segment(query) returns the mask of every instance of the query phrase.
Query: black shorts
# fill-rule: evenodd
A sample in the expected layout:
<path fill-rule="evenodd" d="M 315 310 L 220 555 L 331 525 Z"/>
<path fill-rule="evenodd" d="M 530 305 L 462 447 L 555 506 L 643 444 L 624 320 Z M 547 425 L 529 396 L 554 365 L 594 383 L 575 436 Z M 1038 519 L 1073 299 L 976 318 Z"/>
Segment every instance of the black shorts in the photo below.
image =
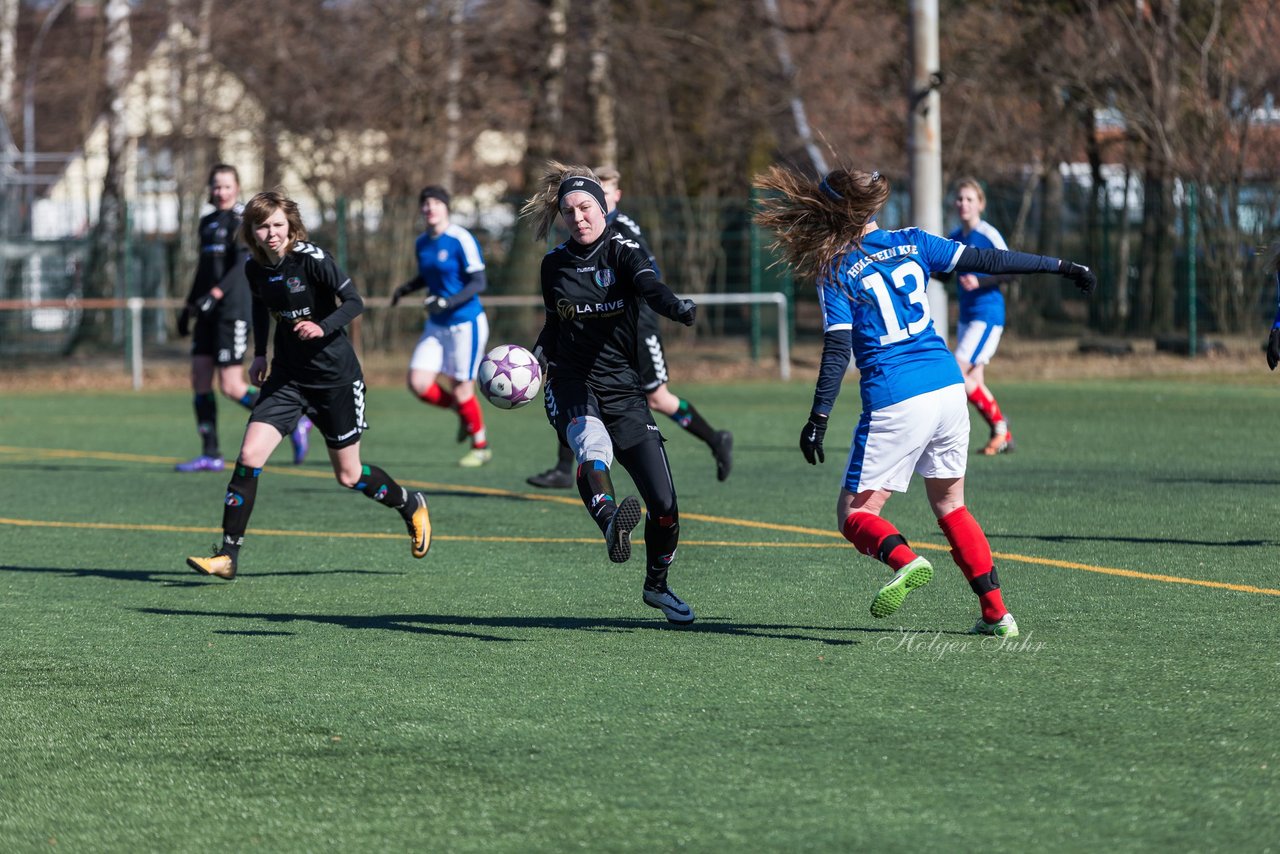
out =
<path fill-rule="evenodd" d="M 642 390 L 647 394 L 669 382 L 661 335 L 655 330 L 650 333 L 641 331 L 638 340 L 639 350 L 637 364 Z"/>
<path fill-rule="evenodd" d="M 332 387 L 301 386 L 291 381 L 279 381 L 270 376 L 263 386 L 250 415 L 249 421 L 270 424 L 286 437 L 293 431 L 304 412 L 309 416 L 325 439 L 326 447 L 338 449 L 355 444 L 368 427 L 364 417 L 366 388 L 362 377 L 347 385 Z"/>
<path fill-rule="evenodd" d="M 663 440 L 653 419 L 645 398 L 638 390 L 595 389 L 580 380 L 557 380 L 553 373 L 545 389 L 544 396 L 548 415 L 562 439 L 566 436 L 569 424 L 575 418 L 591 416 L 601 419 L 617 448 L 629 448 L 647 440 Z"/>
<path fill-rule="evenodd" d="M 241 316 L 229 311 L 217 310 L 209 316 L 196 319 L 193 330 L 192 355 L 211 356 L 216 365 L 222 366 L 242 363 L 247 352 L 251 324 L 247 316 Z"/>

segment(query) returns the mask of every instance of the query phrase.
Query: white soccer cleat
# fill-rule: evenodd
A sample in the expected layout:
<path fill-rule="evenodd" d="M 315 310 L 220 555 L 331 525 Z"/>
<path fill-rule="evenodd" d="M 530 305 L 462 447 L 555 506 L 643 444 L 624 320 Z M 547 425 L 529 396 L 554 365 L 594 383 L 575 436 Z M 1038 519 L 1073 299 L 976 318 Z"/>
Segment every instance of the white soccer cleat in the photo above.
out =
<path fill-rule="evenodd" d="M 969 630 L 969 634 L 973 634 L 1012 638 L 1019 636 L 1019 630 L 1016 621 L 1011 613 L 1007 613 L 995 623 L 988 623 L 981 619 Z"/>
<path fill-rule="evenodd" d="M 661 610 L 665 615 L 668 622 L 679 625 L 687 625 L 694 622 L 695 616 L 691 607 L 681 599 L 664 583 L 660 588 L 652 588 L 646 585 L 643 590 L 643 600 L 646 605 Z"/>

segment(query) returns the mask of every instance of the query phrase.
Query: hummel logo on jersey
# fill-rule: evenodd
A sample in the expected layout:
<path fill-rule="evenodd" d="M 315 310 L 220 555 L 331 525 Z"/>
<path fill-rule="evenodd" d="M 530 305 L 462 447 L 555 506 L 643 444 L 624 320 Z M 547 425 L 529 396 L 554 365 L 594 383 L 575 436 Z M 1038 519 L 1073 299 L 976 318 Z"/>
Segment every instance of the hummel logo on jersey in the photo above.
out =
<path fill-rule="evenodd" d="M 293 251 L 309 255 L 318 260 L 322 260 L 325 256 L 324 251 L 316 245 L 305 242 L 298 242 L 294 247 Z"/>
<path fill-rule="evenodd" d="M 284 280 L 283 275 L 273 275 L 268 277 L 268 282 L 279 282 Z"/>
<path fill-rule="evenodd" d="M 595 265 L 587 267 L 580 267 L 576 268 L 576 273 L 593 272 L 597 270 Z"/>
<path fill-rule="evenodd" d="M 639 249 L 639 245 L 636 241 L 629 239 L 622 235 L 615 233 L 612 239 L 628 247 L 632 248 Z"/>

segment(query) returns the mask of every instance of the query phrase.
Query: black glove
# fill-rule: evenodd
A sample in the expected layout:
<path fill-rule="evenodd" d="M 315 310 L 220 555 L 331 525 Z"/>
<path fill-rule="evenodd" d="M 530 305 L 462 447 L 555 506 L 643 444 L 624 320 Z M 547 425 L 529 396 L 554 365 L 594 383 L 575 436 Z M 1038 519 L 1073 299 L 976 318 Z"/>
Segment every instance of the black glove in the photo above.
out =
<path fill-rule="evenodd" d="M 435 295 L 429 295 L 424 300 L 424 307 L 429 315 L 436 315 L 444 311 L 450 307 L 446 297 Z"/>
<path fill-rule="evenodd" d="M 390 306 L 395 306 L 407 294 L 413 291 L 412 285 L 415 280 L 411 280 L 400 285 L 394 289 L 390 301 Z"/>
<path fill-rule="evenodd" d="M 540 369 L 540 374 L 542 378 L 544 385 L 547 377 L 549 367 L 549 363 L 544 353 L 541 345 L 536 345 L 531 352 L 537 361 Z"/>
<path fill-rule="evenodd" d="M 1270 329 L 1266 350 L 1267 365 L 1273 371 L 1280 362 L 1280 327 Z"/>
<path fill-rule="evenodd" d="M 214 309 L 217 305 L 218 301 L 210 292 L 198 299 L 193 305 L 194 310 L 198 317 L 203 318 L 207 317 Z"/>
<path fill-rule="evenodd" d="M 697 305 L 692 300 L 686 299 L 682 299 L 678 301 L 677 310 L 677 318 L 679 322 L 686 326 L 693 326 L 696 318 Z"/>
<path fill-rule="evenodd" d="M 177 334 L 181 337 L 187 337 L 190 333 L 190 311 L 188 306 L 184 306 L 177 320 Z"/>
<path fill-rule="evenodd" d="M 828 415 L 812 412 L 801 433 L 799 445 L 807 461 L 812 465 L 825 461 L 823 442 L 828 423 Z"/>
<path fill-rule="evenodd" d="M 1086 266 L 1062 260 L 1059 267 L 1059 274 L 1070 280 L 1080 291 L 1086 295 L 1090 294 L 1096 288 L 1097 282 L 1095 274 Z"/>

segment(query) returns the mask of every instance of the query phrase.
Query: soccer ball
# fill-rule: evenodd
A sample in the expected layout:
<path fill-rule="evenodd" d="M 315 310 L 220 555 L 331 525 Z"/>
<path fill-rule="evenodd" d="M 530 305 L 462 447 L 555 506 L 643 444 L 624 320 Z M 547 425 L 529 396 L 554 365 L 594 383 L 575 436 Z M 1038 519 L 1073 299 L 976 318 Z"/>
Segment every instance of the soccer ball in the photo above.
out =
<path fill-rule="evenodd" d="M 542 374 L 537 360 L 530 351 L 518 345 L 504 344 L 490 350 L 480 363 L 478 381 L 480 391 L 489 402 L 501 409 L 516 409 L 526 405 L 535 399 L 542 386 Z"/>

